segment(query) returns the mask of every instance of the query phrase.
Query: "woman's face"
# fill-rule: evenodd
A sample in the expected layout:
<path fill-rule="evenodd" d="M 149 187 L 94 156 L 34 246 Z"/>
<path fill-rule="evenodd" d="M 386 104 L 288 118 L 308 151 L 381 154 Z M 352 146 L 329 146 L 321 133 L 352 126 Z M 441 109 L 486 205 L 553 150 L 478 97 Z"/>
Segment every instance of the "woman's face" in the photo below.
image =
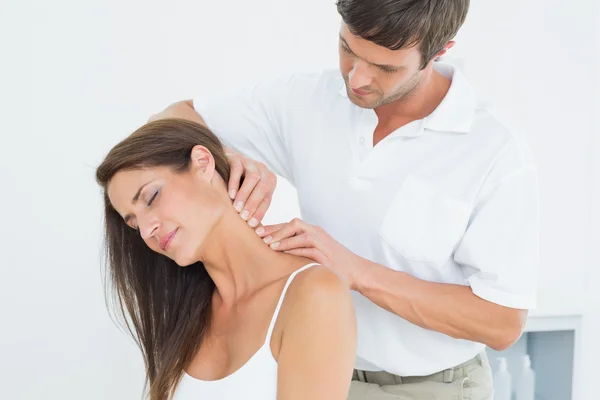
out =
<path fill-rule="evenodd" d="M 107 189 L 110 202 L 131 229 L 137 230 L 147 245 L 154 251 L 173 259 L 179 266 L 187 266 L 201 260 L 202 246 L 226 209 L 231 207 L 224 182 L 215 170 L 214 159 L 208 150 L 201 146 L 196 146 L 192 151 L 191 169 L 183 173 L 174 172 L 170 167 L 157 167 L 139 170 L 119 171 L 110 181 Z"/>

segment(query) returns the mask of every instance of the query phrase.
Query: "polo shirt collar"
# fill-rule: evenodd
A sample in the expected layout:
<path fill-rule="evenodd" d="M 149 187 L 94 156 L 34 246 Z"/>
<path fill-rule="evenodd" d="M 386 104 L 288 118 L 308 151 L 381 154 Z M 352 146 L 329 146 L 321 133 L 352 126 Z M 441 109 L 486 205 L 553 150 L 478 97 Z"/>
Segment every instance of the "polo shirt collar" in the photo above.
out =
<path fill-rule="evenodd" d="M 425 121 L 424 127 L 431 130 L 460 133 L 469 133 L 472 126 L 477 105 L 477 98 L 474 90 L 463 74 L 454 67 L 448 64 L 436 63 L 436 70 L 448 78 L 452 80 L 451 85 L 445 97 L 435 110 L 423 120 Z"/>

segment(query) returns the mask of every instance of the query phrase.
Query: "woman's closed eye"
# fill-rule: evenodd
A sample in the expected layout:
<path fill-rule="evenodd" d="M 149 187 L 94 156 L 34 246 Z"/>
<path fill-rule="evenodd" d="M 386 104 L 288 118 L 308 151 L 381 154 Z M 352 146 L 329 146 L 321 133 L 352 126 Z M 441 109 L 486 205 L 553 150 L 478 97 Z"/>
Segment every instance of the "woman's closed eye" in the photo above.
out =
<path fill-rule="evenodd" d="M 147 206 L 149 207 L 151 206 L 158 195 L 159 194 L 159 190 L 155 190 L 157 191 L 152 192 L 152 194 L 146 202 Z M 129 226 L 136 231 L 140 232 L 139 227 L 137 224 L 133 224 Z"/>
<path fill-rule="evenodd" d="M 159 190 L 155 190 L 147 201 L 147 206 L 150 207 L 156 198 L 159 193 Z M 140 232 L 140 230 L 138 226 L 134 226 L 134 229 L 139 232 Z"/>
<path fill-rule="evenodd" d="M 150 206 L 151 206 L 154 201 L 159 193 L 159 190 L 155 190 L 147 202 L 147 205 Z"/>

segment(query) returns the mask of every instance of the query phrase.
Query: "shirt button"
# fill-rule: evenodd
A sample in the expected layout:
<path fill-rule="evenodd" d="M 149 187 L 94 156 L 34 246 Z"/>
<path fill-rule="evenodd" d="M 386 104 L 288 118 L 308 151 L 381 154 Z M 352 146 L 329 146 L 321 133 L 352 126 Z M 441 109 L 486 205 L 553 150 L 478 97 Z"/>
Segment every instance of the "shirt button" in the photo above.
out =
<path fill-rule="evenodd" d="M 360 144 L 363 145 L 365 144 L 365 139 L 364 137 L 360 137 L 359 140 Z"/>

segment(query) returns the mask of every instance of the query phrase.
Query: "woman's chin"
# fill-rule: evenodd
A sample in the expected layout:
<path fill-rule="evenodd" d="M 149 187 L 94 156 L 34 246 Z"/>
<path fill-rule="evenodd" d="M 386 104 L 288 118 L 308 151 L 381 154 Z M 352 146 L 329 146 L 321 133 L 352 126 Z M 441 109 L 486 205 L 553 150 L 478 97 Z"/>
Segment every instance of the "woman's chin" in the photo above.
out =
<path fill-rule="evenodd" d="M 195 257 L 188 257 L 180 255 L 175 255 L 171 257 L 170 258 L 180 267 L 187 267 L 192 265 L 198 262 L 198 259 Z"/>

